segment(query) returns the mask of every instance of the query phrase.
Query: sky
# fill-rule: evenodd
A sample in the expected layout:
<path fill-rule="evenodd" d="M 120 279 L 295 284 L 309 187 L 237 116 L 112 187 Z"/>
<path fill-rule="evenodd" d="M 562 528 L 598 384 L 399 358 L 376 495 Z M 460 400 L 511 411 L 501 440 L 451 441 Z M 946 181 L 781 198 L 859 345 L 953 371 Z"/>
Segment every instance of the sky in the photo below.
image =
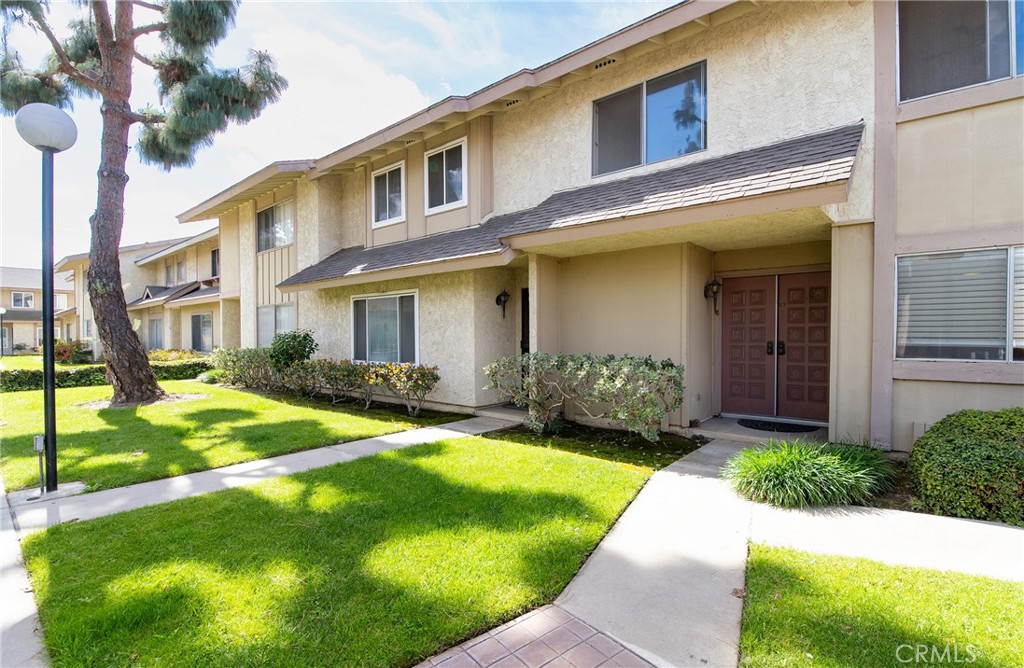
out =
<path fill-rule="evenodd" d="M 241 66 L 250 48 L 270 51 L 290 85 L 281 99 L 248 125 L 232 127 L 215 137 L 213 146 L 200 151 L 193 168 L 166 170 L 141 164 L 133 150 L 129 160 L 122 245 L 195 235 L 213 226 L 215 221 L 178 225 L 175 216 L 276 160 L 319 158 L 448 96 L 469 94 L 521 69 L 539 66 L 674 3 L 663 0 L 603 2 L 295 2 L 279 1 L 242 3 L 235 27 L 213 53 L 215 66 Z M 0 265 L 41 267 L 40 216 L 40 153 L 20 140 L 11 117 L 0 118 Z M 89 218 L 95 207 L 100 129 L 99 101 L 79 98 L 70 114 L 79 128 L 78 144 L 55 157 L 55 258 L 89 251 Z M 7 41 L 29 66 L 41 62 L 48 48 L 44 38 L 24 26 L 14 26 Z M 138 64 L 133 80 L 133 106 L 157 103 L 151 70 Z M 80 11 L 73 4 L 51 2 L 51 23 L 57 31 Z M 158 40 L 138 43 L 142 53 L 158 52 Z M 148 9 L 136 9 L 136 23 L 150 22 Z"/>

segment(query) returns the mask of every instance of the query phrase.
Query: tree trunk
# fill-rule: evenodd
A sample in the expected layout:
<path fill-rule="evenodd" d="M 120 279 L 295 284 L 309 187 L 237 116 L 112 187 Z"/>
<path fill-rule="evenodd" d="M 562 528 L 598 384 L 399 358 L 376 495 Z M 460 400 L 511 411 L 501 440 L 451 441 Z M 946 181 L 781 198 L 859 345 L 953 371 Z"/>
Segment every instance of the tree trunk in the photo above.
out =
<path fill-rule="evenodd" d="M 106 87 L 101 108 L 102 120 L 102 137 L 96 210 L 90 219 L 91 231 L 90 262 L 87 281 L 88 291 L 106 363 L 106 374 L 114 389 L 112 406 L 150 402 L 165 396 L 149 364 L 144 348 L 132 327 L 127 311 L 119 264 L 119 248 L 124 217 L 124 195 L 128 177 L 125 169 L 129 148 L 128 143 L 131 84 L 132 46 L 130 42 L 113 45 L 103 63 Z"/>

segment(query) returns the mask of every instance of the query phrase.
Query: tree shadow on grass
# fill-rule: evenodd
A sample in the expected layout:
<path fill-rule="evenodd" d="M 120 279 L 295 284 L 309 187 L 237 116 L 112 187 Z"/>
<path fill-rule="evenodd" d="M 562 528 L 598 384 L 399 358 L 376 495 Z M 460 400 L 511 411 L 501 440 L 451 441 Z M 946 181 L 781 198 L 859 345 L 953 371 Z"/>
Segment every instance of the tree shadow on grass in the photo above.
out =
<path fill-rule="evenodd" d="M 625 491 L 618 507 L 594 507 L 584 495 L 545 488 L 542 464 L 533 476 L 515 477 L 515 484 L 464 481 L 448 467 L 453 458 L 475 457 L 470 445 L 432 444 L 304 473 L 250 488 L 237 489 L 78 524 L 60 525 L 28 541 L 25 554 L 34 574 L 45 574 L 45 584 L 37 589 L 51 653 L 57 661 L 79 662 L 73 648 L 91 646 L 90 661 L 116 664 L 124 653 L 137 655 L 139 662 L 170 665 L 407 665 L 554 597 L 575 573 L 633 490 Z M 161 655 L 167 628 L 175 628 L 173 654 Z M 156 617 L 136 614 L 140 607 L 165 611 Z"/>
<path fill-rule="evenodd" d="M 776 554 L 748 561 L 747 593 L 744 603 L 740 666 L 801 665 L 884 667 L 918 663 L 944 663 L 934 658 L 932 648 L 950 664 L 957 655 L 964 664 L 970 644 L 973 657 L 968 663 L 979 668 L 996 668 L 1005 664 L 1001 660 L 988 657 L 979 643 L 959 622 L 926 618 L 894 609 L 901 593 L 898 587 L 883 595 L 846 600 L 841 590 L 837 592 L 796 566 L 787 565 Z M 919 648 L 927 654 L 927 660 L 915 660 Z M 888 582 L 871 582 L 872 586 L 883 588 Z M 986 625 L 994 620 L 975 620 Z"/>

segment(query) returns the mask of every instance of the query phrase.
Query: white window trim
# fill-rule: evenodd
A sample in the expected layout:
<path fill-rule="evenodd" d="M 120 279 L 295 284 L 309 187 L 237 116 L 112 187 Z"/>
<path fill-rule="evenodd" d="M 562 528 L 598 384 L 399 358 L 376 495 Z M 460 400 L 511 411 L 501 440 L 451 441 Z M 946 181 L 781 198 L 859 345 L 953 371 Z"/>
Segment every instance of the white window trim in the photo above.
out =
<path fill-rule="evenodd" d="M 295 198 L 289 197 L 264 208 L 256 210 L 255 221 L 255 238 L 256 254 L 259 255 L 286 248 L 295 244 L 295 238 L 297 234 L 298 218 L 298 213 L 297 202 Z M 280 246 L 276 246 L 263 250 L 259 250 L 259 226 L 258 215 L 262 212 L 285 204 L 291 202 L 296 202 L 294 211 L 295 217 L 293 221 L 293 238 L 291 242 Z"/>
<path fill-rule="evenodd" d="M 707 123 L 708 82 L 707 67 L 707 58 L 689 64 L 645 79 L 639 83 L 635 83 L 595 99 L 591 102 L 591 147 L 592 179 L 601 179 L 610 175 L 620 174 L 652 165 L 661 165 L 672 166 L 673 162 L 681 161 L 706 152 L 708 148 Z M 705 100 L 705 116 L 704 143 L 703 147 L 695 151 L 650 162 L 647 159 L 647 84 L 651 81 L 689 68 L 701 64 L 701 78 Z M 641 132 L 640 143 L 641 162 L 636 165 L 599 173 L 595 171 L 597 167 L 594 140 L 596 116 L 596 105 L 600 102 L 626 92 L 637 87 L 641 88 L 641 103 L 640 116 Z"/>
<path fill-rule="evenodd" d="M 30 310 L 34 308 L 34 304 L 35 296 L 33 292 L 16 291 L 12 291 L 11 296 L 11 305 L 12 309 L 21 309 Z M 20 295 L 22 298 L 22 306 L 15 306 L 15 295 Z M 30 298 L 31 304 L 27 306 L 25 304 L 25 299 L 26 295 Z"/>
<path fill-rule="evenodd" d="M 358 300 L 368 300 L 378 298 L 390 297 L 413 296 L 414 300 L 414 359 L 413 364 L 420 364 L 420 353 L 419 308 L 420 302 L 418 289 L 402 290 L 379 293 L 371 293 L 354 295 L 350 296 L 350 357 L 354 363 L 372 363 L 368 360 L 355 360 L 355 341 L 354 302 Z M 367 347 L 369 347 L 369 335 L 367 331 Z"/>
<path fill-rule="evenodd" d="M 911 364 L 919 362 L 928 363 L 940 362 L 945 363 L 991 365 L 1024 365 L 1024 361 L 1013 360 L 1013 309 L 1014 249 L 1020 246 L 1019 244 L 985 247 L 959 248 L 925 252 L 905 253 L 896 255 L 893 268 L 894 294 L 892 317 L 892 359 L 894 363 Z M 987 250 L 1007 250 L 1007 304 L 1006 329 L 1006 360 L 984 360 L 974 359 L 901 357 L 897 356 L 898 320 L 899 259 L 905 257 L 918 257 L 956 253 L 966 253 Z"/>
<path fill-rule="evenodd" d="M 896 47 L 896 106 L 904 104 L 929 99 L 994 83 L 1024 77 L 1024 72 L 1016 71 L 1016 4 L 1014 0 L 1008 0 L 1009 9 L 1008 26 L 1010 57 L 1010 75 L 933 93 L 913 98 L 901 99 L 900 45 L 899 12 L 897 3 L 895 35 Z"/>
<path fill-rule="evenodd" d="M 405 160 L 401 160 L 371 173 L 370 188 L 371 210 L 371 229 L 377 229 L 405 222 L 407 218 L 407 195 Z M 397 217 L 376 221 L 376 196 L 375 185 L 376 177 L 393 171 L 395 169 L 400 169 L 401 195 L 401 213 Z"/>
<path fill-rule="evenodd" d="M 469 182 L 468 153 L 467 146 L 467 137 L 463 137 L 424 153 L 423 168 L 424 202 L 425 215 L 433 215 L 468 206 Z M 429 183 L 428 162 L 430 157 L 459 145 L 462 147 L 462 162 L 463 166 L 462 185 L 462 199 L 455 202 L 450 202 L 430 209 L 429 202 Z"/>

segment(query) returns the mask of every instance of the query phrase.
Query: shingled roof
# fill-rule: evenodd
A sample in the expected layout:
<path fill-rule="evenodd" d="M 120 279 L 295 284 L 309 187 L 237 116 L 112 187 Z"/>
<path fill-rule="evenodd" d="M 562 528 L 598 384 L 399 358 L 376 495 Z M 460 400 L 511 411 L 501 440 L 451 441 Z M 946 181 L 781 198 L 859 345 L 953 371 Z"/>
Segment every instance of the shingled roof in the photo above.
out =
<path fill-rule="evenodd" d="M 607 221 L 741 198 L 840 182 L 850 179 L 864 127 L 861 123 L 850 125 L 720 157 L 709 159 L 655 172 L 554 193 L 536 207 L 495 217 L 478 226 L 377 247 L 354 247 L 338 251 L 317 264 L 302 270 L 280 283 L 280 287 L 296 286 L 358 276 L 387 270 L 502 253 L 510 247 L 502 240 L 518 235 Z"/>

